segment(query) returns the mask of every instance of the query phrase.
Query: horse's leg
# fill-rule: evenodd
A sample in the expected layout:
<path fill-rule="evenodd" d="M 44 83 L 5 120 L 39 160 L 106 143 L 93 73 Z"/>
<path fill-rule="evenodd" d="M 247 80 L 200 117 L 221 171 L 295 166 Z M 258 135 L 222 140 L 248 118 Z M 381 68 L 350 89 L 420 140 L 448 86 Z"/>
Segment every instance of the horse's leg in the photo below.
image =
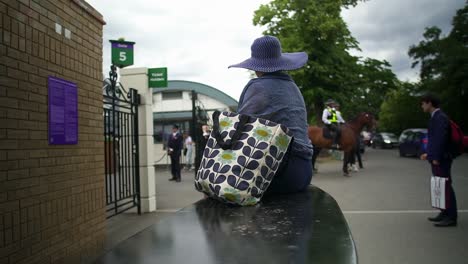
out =
<path fill-rule="evenodd" d="M 349 155 L 348 158 L 347 163 L 347 167 L 348 171 L 351 170 L 355 167 L 356 160 L 354 155 Z M 344 151 L 343 154 L 344 155 L 346 155 Z M 344 158 L 343 159 L 344 161 Z"/>
<path fill-rule="evenodd" d="M 316 153 L 315 155 L 316 150 L 314 147 L 314 154 L 313 152 L 311 163 L 312 161 L 312 167 L 313 171 L 316 171 L 315 165 Z"/>
<path fill-rule="evenodd" d="M 312 167 L 314 171 L 315 172 L 319 171 L 318 170 L 315 165 L 316 164 L 316 160 L 321 150 L 322 149 L 314 146 L 313 154 L 312 159 Z"/>
<path fill-rule="evenodd" d="M 350 159 L 350 153 L 348 152 L 344 152 L 343 165 L 343 170 L 344 176 L 349 176 L 348 166 Z"/>
<path fill-rule="evenodd" d="M 349 155 L 349 157 L 348 164 L 351 164 L 352 165 L 356 163 L 356 156 L 354 154 L 354 148 L 351 153 L 353 153 L 353 155 Z"/>
<path fill-rule="evenodd" d="M 361 169 L 363 169 L 363 165 L 361 155 L 360 149 L 358 147 L 356 151 L 356 156 L 358 160 L 360 170 Z"/>

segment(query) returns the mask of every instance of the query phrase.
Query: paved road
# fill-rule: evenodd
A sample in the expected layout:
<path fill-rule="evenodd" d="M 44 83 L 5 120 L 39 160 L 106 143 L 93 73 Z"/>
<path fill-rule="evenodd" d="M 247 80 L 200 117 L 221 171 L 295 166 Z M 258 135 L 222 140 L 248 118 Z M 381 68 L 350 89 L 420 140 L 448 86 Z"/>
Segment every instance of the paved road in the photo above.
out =
<path fill-rule="evenodd" d="M 157 205 L 158 211 L 163 212 L 172 212 L 178 210 L 191 204 L 203 198 L 203 194 L 197 191 L 194 186 L 194 180 L 195 172 L 193 171 L 182 170 L 181 182 L 167 181 L 170 177 L 170 168 L 164 169 L 160 168 L 156 170 L 157 183 L 156 187 Z"/>
<path fill-rule="evenodd" d="M 357 245 L 360 264 L 400 264 L 409 263 L 413 264 L 468 263 L 468 154 L 456 159 L 453 166 L 454 184 L 460 213 L 458 227 L 452 228 L 436 228 L 425 218 L 434 214 L 430 206 L 429 193 L 429 183 L 430 171 L 427 163 L 414 158 L 400 158 L 396 150 L 378 150 L 368 149 L 364 163 L 365 169 L 353 174 L 350 178 L 343 177 L 340 171 L 340 165 L 338 161 L 319 163 L 319 173 L 314 176 L 313 183 L 328 192 L 337 200 L 347 219 Z"/>
<path fill-rule="evenodd" d="M 363 157 L 365 169 L 346 177 L 342 176 L 340 162 L 331 160 L 319 160 L 319 173 L 314 176 L 312 183 L 331 194 L 338 202 L 348 221 L 357 245 L 360 264 L 415 264 L 468 263 L 468 154 L 455 160 L 453 172 L 458 203 L 461 210 L 458 227 L 441 229 L 433 227 L 425 218 L 436 213 L 430 208 L 429 195 L 429 167 L 427 163 L 414 158 L 399 158 L 396 150 L 378 150 L 368 149 Z M 193 189 L 193 172 L 183 171 L 181 183 L 169 182 L 169 169 L 156 169 L 157 212 L 139 216 L 132 214 L 124 214 L 111 219 L 108 226 L 109 234 L 106 249 L 111 248 L 124 239 L 180 209 L 200 199 L 202 195 Z"/>
<path fill-rule="evenodd" d="M 178 183 L 168 180 L 170 176 L 170 167 L 157 168 L 155 172 L 156 180 L 156 194 L 157 212 L 150 213 L 146 213 L 139 215 L 133 212 L 120 214 L 109 219 L 107 223 L 107 236 L 105 244 L 105 251 L 109 250 L 124 240 L 132 236 L 164 218 L 170 216 L 177 211 L 201 199 L 203 195 L 194 189 L 194 171 L 182 170 L 182 181 Z"/>

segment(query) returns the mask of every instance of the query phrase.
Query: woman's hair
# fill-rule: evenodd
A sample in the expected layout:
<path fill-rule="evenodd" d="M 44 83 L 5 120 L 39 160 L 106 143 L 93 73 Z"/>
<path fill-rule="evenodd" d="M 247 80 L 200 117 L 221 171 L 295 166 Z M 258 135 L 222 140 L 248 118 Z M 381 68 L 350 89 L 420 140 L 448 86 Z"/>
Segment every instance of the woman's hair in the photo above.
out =
<path fill-rule="evenodd" d="M 440 99 L 434 95 L 429 93 L 424 95 L 423 95 L 420 100 L 420 102 L 431 103 L 434 108 L 439 108 L 440 104 Z"/>

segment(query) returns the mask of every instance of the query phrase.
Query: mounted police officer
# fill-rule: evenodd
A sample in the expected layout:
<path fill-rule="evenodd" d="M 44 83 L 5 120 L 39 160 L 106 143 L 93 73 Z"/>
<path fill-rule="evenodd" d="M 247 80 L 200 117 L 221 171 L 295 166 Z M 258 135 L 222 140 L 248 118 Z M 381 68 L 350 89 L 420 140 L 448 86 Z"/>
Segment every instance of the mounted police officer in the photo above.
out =
<path fill-rule="evenodd" d="M 337 102 L 335 102 L 333 106 L 333 107 L 335 110 L 337 117 L 339 126 L 340 125 L 341 125 L 345 123 L 345 121 L 342 117 L 340 110 L 340 104 Z"/>
<path fill-rule="evenodd" d="M 339 124 L 345 121 L 341 118 L 341 114 L 333 107 L 337 104 L 336 103 L 333 99 L 328 99 L 325 103 L 326 106 L 323 111 L 322 118 L 323 123 L 327 126 L 328 130 L 329 130 L 333 140 L 333 143 L 332 148 L 339 148 L 339 146 L 337 142 L 339 137 Z"/>

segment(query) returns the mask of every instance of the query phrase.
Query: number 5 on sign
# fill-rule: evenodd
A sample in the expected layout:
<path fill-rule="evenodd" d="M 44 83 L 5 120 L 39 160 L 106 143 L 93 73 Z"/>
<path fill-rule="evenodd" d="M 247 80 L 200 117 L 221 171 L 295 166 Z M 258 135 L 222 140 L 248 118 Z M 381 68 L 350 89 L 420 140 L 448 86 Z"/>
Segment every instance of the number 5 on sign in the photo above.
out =
<path fill-rule="evenodd" d="M 121 68 L 128 66 L 133 65 L 133 60 L 134 56 L 133 49 L 135 42 L 123 41 L 110 40 L 112 47 L 112 64 L 117 66 Z"/>
<path fill-rule="evenodd" d="M 119 61 L 121 62 L 125 62 L 127 57 L 126 58 L 126 53 L 122 51 L 121 53 L 120 51 Z"/>

